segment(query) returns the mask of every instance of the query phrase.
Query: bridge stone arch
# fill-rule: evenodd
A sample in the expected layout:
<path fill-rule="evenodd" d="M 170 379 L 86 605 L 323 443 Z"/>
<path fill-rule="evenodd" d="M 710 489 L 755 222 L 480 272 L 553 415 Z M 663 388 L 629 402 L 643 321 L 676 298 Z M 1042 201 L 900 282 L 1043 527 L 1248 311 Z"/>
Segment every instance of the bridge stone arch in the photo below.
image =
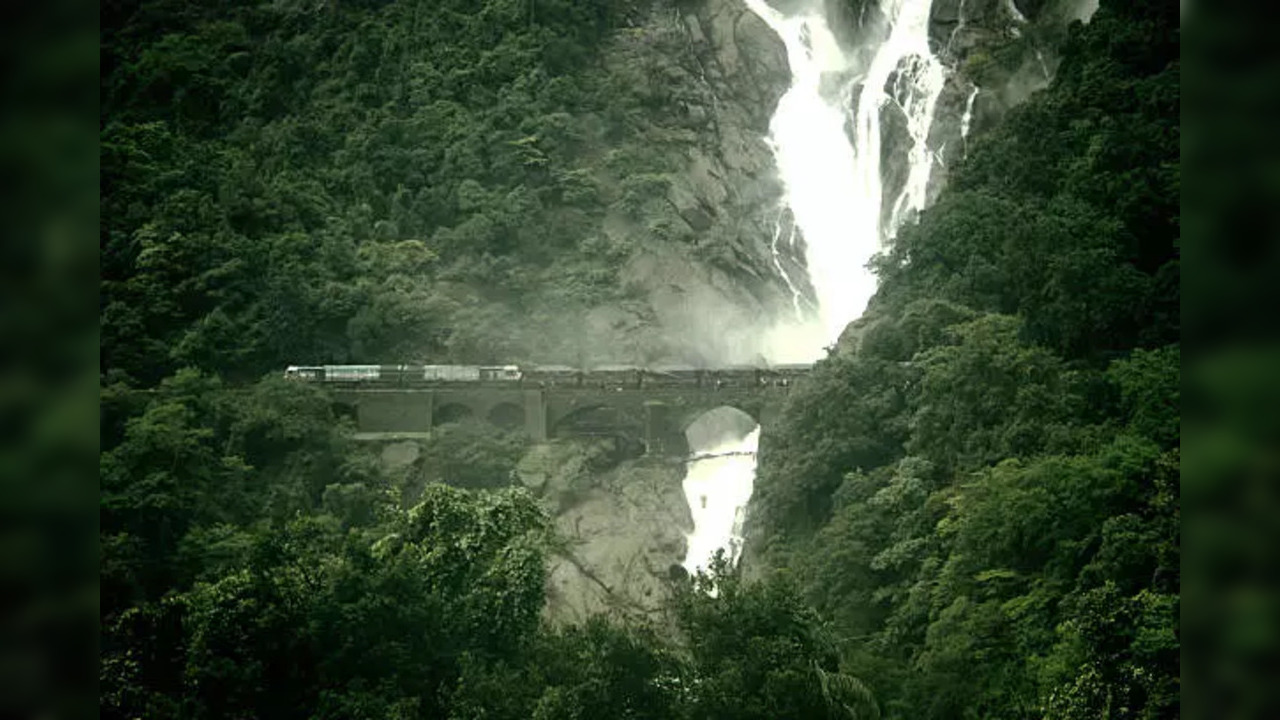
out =
<path fill-rule="evenodd" d="M 772 420 L 783 398 L 781 394 L 764 391 L 717 391 L 703 393 L 656 396 L 648 401 L 648 422 L 647 431 L 653 451 L 669 455 L 686 456 L 690 453 L 687 432 L 693 424 L 708 413 L 719 408 L 728 408 L 741 413 L 759 426 L 767 426 Z"/>
<path fill-rule="evenodd" d="M 728 405 L 721 405 L 703 411 L 682 429 L 691 450 L 703 451 L 729 439 L 735 439 L 743 436 L 760 425 L 757 419 L 741 409 Z"/>
<path fill-rule="evenodd" d="M 505 401 L 496 404 L 489 408 L 485 415 L 489 423 L 497 427 L 508 431 L 521 429 L 525 425 L 526 415 L 524 405 L 515 402 Z"/>
<path fill-rule="evenodd" d="M 757 425 L 761 425 L 764 418 L 768 413 L 757 404 L 747 403 L 719 402 L 710 401 L 696 403 L 680 409 L 673 419 L 674 424 L 681 433 L 688 431 L 692 425 L 708 413 L 724 407 L 738 412 L 753 420 Z"/>
<path fill-rule="evenodd" d="M 463 387 L 443 388 L 432 391 L 434 405 L 433 412 L 433 426 L 465 418 L 487 422 L 505 430 L 530 430 L 527 426 L 529 417 L 526 400 L 520 388 L 489 387 Z"/>
<path fill-rule="evenodd" d="M 643 403 L 586 402 L 571 407 L 559 408 L 548 413 L 548 424 L 549 436 L 556 437 L 591 435 L 643 434 L 644 426 Z"/>
<path fill-rule="evenodd" d="M 475 408 L 468 404 L 459 402 L 449 402 L 434 408 L 432 414 L 432 426 L 436 427 L 447 424 L 461 422 L 477 416 Z"/>

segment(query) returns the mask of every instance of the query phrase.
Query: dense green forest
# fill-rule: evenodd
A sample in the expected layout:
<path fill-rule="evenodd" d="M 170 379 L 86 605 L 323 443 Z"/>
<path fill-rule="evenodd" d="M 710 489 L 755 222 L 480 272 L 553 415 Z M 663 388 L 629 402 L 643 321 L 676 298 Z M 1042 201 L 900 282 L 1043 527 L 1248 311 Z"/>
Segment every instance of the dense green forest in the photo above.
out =
<path fill-rule="evenodd" d="M 609 263 L 590 260 L 613 251 L 608 246 L 576 252 L 598 192 L 589 173 L 570 164 L 583 133 L 574 118 L 599 107 L 624 116 L 637 99 L 602 78 L 574 71 L 623 17 L 624 3 L 556 0 L 533 3 L 233 2 L 128 2 L 103 13 L 103 359 L 114 371 L 149 385 L 183 365 L 244 379 L 303 358 L 360 361 L 447 355 L 473 360 L 509 360 L 520 325 L 503 304 L 481 304 L 476 287 L 520 297 L 558 277 L 562 304 L 576 305 L 615 291 Z"/>
<path fill-rule="evenodd" d="M 673 577 L 670 606 L 653 618 L 602 616 L 577 626 L 544 621 L 546 559 L 560 542 L 540 504 L 523 489 L 505 487 L 525 440 L 461 425 L 431 440 L 426 457 L 446 483 L 414 484 L 384 468 L 318 390 L 277 378 L 290 361 L 435 357 L 469 361 L 545 357 L 572 332 L 576 309 L 644 302 L 617 272 L 631 249 L 593 231 L 606 210 L 628 212 L 692 254 L 715 261 L 733 248 L 653 219 L 675 169 L 661 150 L 685 120 L 653 121 L 670 107 L 664 45 L 636 30 L 646 15 L 691 3 L 550 0 L 412 3 L 365 0 L 107 2 L 102 9 L 102 199 L 101 710 L 103 717 L 530 718 L 1158 718 L 1179 716 L 1179 15 L 1167 2 L 1104 2 L 1088 24 L 1068 28 L 1055 80 L 977 138 L 936 203 L 874 263 L 882 285 L 870 308 L 794 393 L 763 441 L 746 572 L 723 565 L 691 581 Z M 643 350 L 657 341 L 627 326 L 617 336 Z"/>

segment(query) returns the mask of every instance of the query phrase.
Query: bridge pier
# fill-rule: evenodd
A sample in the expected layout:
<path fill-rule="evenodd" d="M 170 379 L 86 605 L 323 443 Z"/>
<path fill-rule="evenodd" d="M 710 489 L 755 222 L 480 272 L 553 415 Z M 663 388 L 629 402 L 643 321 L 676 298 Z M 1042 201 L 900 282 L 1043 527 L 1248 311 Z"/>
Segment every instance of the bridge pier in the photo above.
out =
<path fill-rule="evenodd" d="M 667 402 L 656 400 L 645 400 L 644 405 L 644 440 L 647 454 L 653 456 L 679 456 L 687 452 L 681 431 L 674 418 L 675 411 Z"/>
<path fill-rule="evenodd" d="M 543 390 L 524 390 L 523 395 L 525 419 L 524 425 L 526 432 L 534 442 L 544 442 L 548 439 L 547 416 L 547 407 Z"/>
<path fill-rule="evenodd" d="M 644 441 L 647 455 L 663 454 L 661 432 L 667 416 L 666 404 L 659 401 L 648 400 L 643 402 L 644 408 Z"/>

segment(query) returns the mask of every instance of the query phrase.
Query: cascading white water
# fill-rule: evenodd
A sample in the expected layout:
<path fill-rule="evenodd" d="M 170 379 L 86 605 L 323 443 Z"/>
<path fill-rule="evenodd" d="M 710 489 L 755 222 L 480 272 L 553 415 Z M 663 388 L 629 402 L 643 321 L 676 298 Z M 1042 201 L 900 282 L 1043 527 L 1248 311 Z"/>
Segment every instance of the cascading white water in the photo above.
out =
<path fill-rule="evenodd" d="M 749 8 L 776 32 L 785 44 L 792 77 L 791 87 L 780 100 L 771 122 L 769 141 L 785 191 L 771 246 L 776 271 L 792 292 L 796 320 L 771 329 L 768 344 L 773 362 L 813 361 L 863 312 L 876 287 L 876 279 L 866 265 L 911 214 L 923 209 L 936 158 L 926 143 L 947 72 L 929 48 L 928 28 L 931 0 L 881 0 L 882 25 L 862 29 L 869 53 L 856 54 L 843 48 L 829 27 L 822 0 L 809 0 L 809 6 L 783 14 L 761 0 L 744 0 Z M 760 431 L 758 427 L 747 434 L 698 451 L 689 463 L 683 487 L 695 522 L 684 564 L 690 572 L 705 568 L 717 549 L 726 549 L 735 563 L 741 550 L 743 520 L 755 476 L 755 453 Z M 818 306 L 815 318 L 782 263 L 781 253 L 797 248 L 796 230 L 803 234 L 805 261 Z M 883 120 L 893 113 L 907 140 L 888 147 L 890 161 L 906 164 L 907 173 L 902 185 L 885 189 Z"/>
<path fill-rule="evenodd" d="M 771 343 L 774 360 L 816 359 L 863 310 L 876 288 L 875 276 L 864 266 L 910 215 L 922 208 L 936 159 L 927 143 L 935 108 L 947 71 L 928 47 L 929 0 L 884 0 L 880 8 L 885 23 L 864 29 L 865 43 L 875 52 L 857 55 L 843 48 L 830 29 L 821 0 L 785 15 L 762 0 L 745 0 L 747 6 L 777 33 L 785 45 L 792 76 L 791 87 L 780 100 L 770 125 L 770 142 L 784 188 L 784 211 L 789 211 L 804 239 L 805 260 L 818 305 L 818 315 L 775 330 Z M 902 186 L 885 193 L 882 163 L 882 121 L 886 113 L 897 113 L 910 141 L 890 148 L 892 158 L 907 165 L 906 179 Z M 870 62 L 859 66 L 858 58 L 870 56 Z"/>
<path fill-rule="evenodd" d="M 966 101 L 965 109 L 961 119 L 960 130 L 960 134 L 965 154 L 967 156 L 967 139 L 971 129 L 974 105 L 980 90 L 978 86 L 974 84 Z"/>
<path fill-rule="evenodd" d="M 1014 22 L 1020 24 L 1025 24 L 1027 19 L 1017 6 L 1014 0 L 1005 0 L 1004 4 L 1007 11 Z"/>
<path fill-rule="evenodd" d="M 815 359 L 834 336 L 830 329 L 835 318 L 852 315 L 860 297 L 867 298 L 874 290 L 874 279 L 859 273 L 841 278 L 837 270 L 846 267 L 859 268 L 865 261 L 861 248 L 865 243 L 850 240 L 847 221 L 862 211 L 848 206 L 861 198 L 855 151 L 846 130 L 851 87 L 830 82 L 848 73 L 850 60 L 833 35 L 820 8 L 807 10 L 788 18 L 761 0 L 747 0 L 748 7 L 776 32 L 785 44 L 792 77 L 791 87 L 780 100 L 772 120 L 770 142 L 784 187 L 784 206 L 779 210 L 793 215 L 792 232 L 798 229 L 804 234 L 807 267 L 818 304 L 818 318 L 800 318 L 780 331 L 785 335 L 771 341 L 776 359 Z M 794 233 L 787 244 L 794 247 Z"/>
<path fill-rule="evenodd" d="M 771 243 L 771 249 L 772 259 L 775 269 L 786 285 L 791 294 L 793 309 L 798 320 L 805 317 L 805 300 L 803 292 L 797 287 L 783 265 L 781 258 L 779 245 L 783 232 L 783 218 L 780 213 L 775 222 L 774 231 Z M 787 241 L 790 249 L 794 250 L 795 236 L 795 229 L 793 224 L 787 232 Z"/>
<path fill-rule="evenodd" d="M 731 563 L 736 563 L 741 553 L 743 538 L 743 521 L 754 482 L 756 459 L 760 428 L 756 427 L 744 435 L 721 440 L 709 447 L 695 449 L 688 463 L 683 489 L 693 518 L 694 530 L 687 537 L 687 550 L 683 565 L 691 574 L 700 569 L 707 569 L 717 550 L 723 549 Z"/>

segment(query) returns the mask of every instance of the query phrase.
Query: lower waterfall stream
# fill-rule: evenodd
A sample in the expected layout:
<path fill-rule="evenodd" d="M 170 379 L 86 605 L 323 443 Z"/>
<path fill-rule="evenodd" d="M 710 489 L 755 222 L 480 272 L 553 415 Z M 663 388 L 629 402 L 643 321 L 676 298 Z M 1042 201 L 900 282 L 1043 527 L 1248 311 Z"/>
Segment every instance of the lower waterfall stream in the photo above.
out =
<path fill-rule="evenodd" d="M 689 460 L 683 486 L 693 519 L 695 529 L 689 536 L 684 566 L 691 574 L 700 569 L 707 569 L 716 552 L 723 549 L 730 562 L 735 565 L 742 551 L 743 522 L 753 487 L 760 429 L 758 425 L 744 435 L 734 436 L 718 441 L 710 447 L 698 448 Z"/>

